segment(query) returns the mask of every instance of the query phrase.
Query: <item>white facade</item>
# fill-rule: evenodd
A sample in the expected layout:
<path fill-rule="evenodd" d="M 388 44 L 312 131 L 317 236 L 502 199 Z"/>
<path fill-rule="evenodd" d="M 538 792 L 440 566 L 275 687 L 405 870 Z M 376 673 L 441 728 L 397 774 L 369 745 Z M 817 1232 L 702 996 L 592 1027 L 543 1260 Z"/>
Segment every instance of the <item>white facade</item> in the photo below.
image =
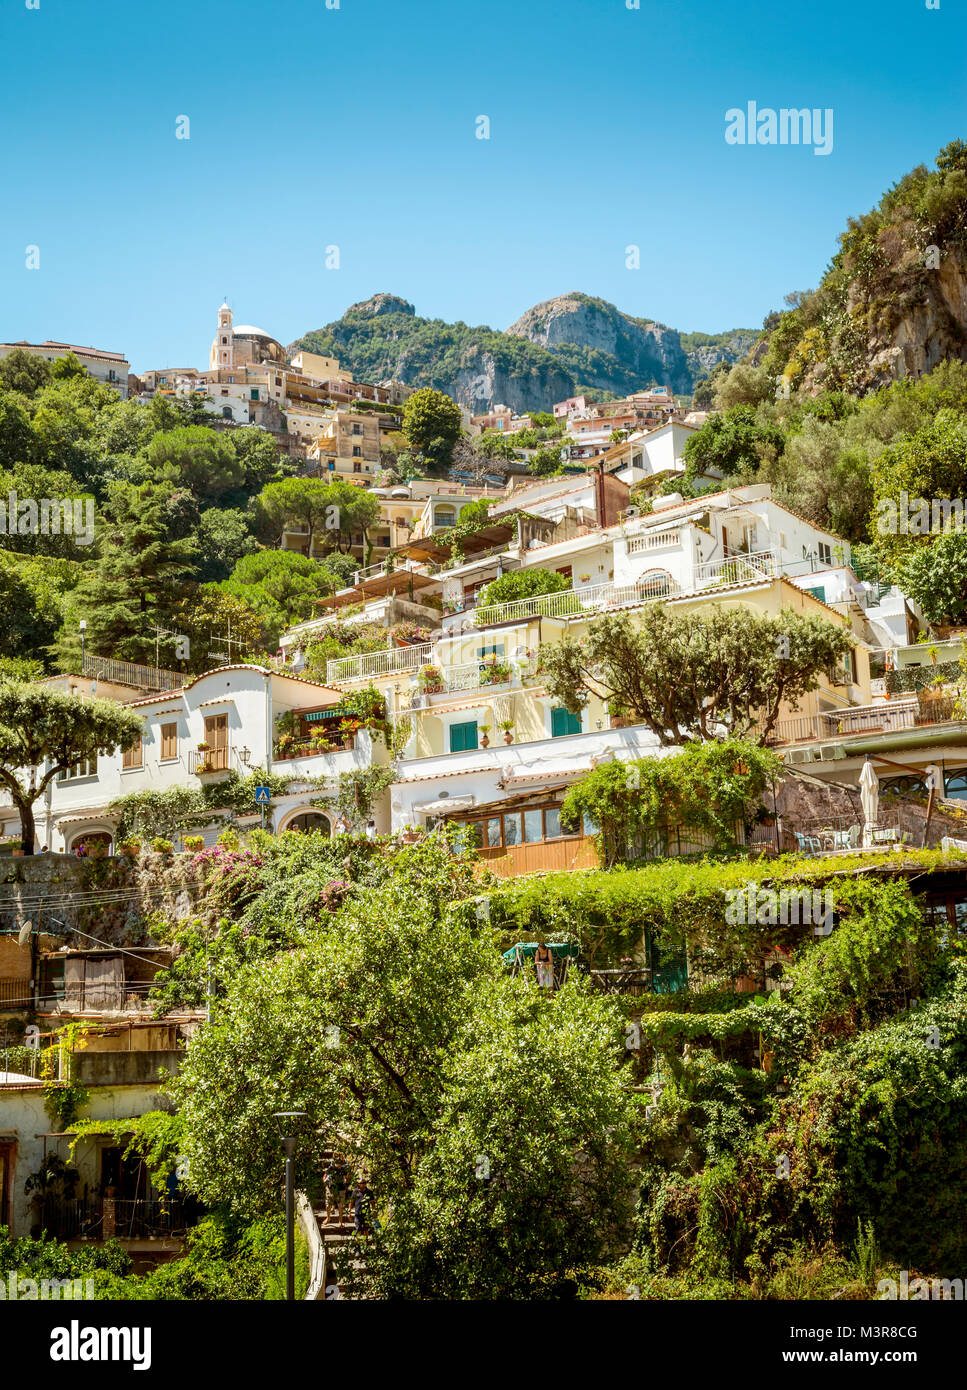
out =
<path fill-rule="evenodd" d="M 35 809 L 37 844 L 56 852 L 69 850 L 86 836 L 99 833 L 113 836 L 115 817 L 108 809 L 111 802 L 130 793 L 202 786 L 202 780 L 217 782 L 233 771 L 243 777 L 255 769 L 271 770 L 285 776 L 335 779 L 340 772 L 381 760 L 366 731 L 357 734 L 355 748 L 297 760 L 272 760 L 275 719 L 287 710 L 338 705 L 340 694 L 316 682 L 258 667 L 231 666 L 216 669 L 167 694 L 132 700 L 126 705 L 144 720 L 144 732 L 139 757 L 118 752 L 98 758 L 95 765 L 79 765 L 70 775 L 57 777 Z M 313 793 L 295 793 L 268 808 L 267 828 L 281 828 L 300 805 L 304 811 Z M 220 726 L 214 738 L 225 743 L 214 760 L 219 764 L 217 771 L 199 775 L 195 770 L 206 758 L 197 748 L 200 741 L 212 744 L 215 721 Z M 15 834 L 20 829 L 8 794 L 0 805 L 0 817 L 6 812 L 4 834 Z"/>
<path fill-rule="evenodd" d="M 491 804 L 521 790 L 536 789 L 549 782 L 561 783 L 575 780 L 603 761 L 632 761 L 643 757 L 664 755 L 655 737 L 645 726 L 598 731 L 585 728 L 581 733 L 558 738 L 550 738 L 550 710 L 555 702 L 544 696 L 540 702 L 546 706 L 547 739 L 520 744 L 505 744 L 400 763 L 400 778 L 391 788 L 392 830 L 424 827 L 448 812 Z M 474 718 L 475 711 L 470 707 L 448 717 L 456 721 Z M 479 712 L 483 718 L 487 706 L 481 705 Z"/>

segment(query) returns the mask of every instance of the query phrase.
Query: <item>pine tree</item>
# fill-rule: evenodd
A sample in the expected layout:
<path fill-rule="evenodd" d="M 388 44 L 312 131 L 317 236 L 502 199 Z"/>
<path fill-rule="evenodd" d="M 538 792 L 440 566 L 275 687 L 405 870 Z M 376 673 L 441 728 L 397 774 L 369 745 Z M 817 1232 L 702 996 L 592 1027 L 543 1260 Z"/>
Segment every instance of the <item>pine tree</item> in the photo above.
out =
<path fill-rule="evenodd" d="M 167 509 L 172 496 L 171 486 L 147 482 L 138 484 L 116 483 L 110 487 L 107 516 L 98 531 L 99 555 L 75 593 L 72 605 L 73 618 L 64 629 L 59 648 L 60 657 L 76 667 L 81 649 L 76 620 L 87 619 L 86 652 L 122 660 L 154 663 L 157 654 L 152 625 L 171 627 L 171 616 L 192 580 L 198 555 L 194 540 L 172 538 Z"/>

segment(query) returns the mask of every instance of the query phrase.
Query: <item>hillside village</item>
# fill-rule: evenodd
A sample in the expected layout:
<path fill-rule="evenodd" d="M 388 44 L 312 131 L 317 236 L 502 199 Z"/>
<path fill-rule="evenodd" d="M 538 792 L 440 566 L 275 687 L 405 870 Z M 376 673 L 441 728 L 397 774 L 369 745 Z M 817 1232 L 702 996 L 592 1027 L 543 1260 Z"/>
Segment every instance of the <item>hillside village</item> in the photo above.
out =
<path fill-rule="evenodd" d="M 0 1239 L 13 1265 L 94 1277 L 99 1297 L 281 1297 L 281 1124 L 296 1156 L 299 1298 L 570 1298 L 801 1297 L 864 1299 L 902 1267 L 931 1278 L 963 1258 L 954 1169 L 964 1143 L 956 1105 L 964 1084 L 963 945 L 967 913 L 967 365 L 952 349 L 856 382 L 837 376 L 837 343 L 821 348 L 809 299 L 771 317 L 742 361 L 719 359 L 689 397 L 649 378 L 623 396 L 590 390 L 529 410 L 489 401 L 483 412 L 432 387 L 358 379 L 342 362 L 216 311 L 207 365 L 133 370 L 123 354 L 52 341 L 0 343 L 0 470 L 9 500 L 0 575 Z M 94 502 L 92 545 L 72 522 L 75 498 Z M 940 183 L 967 160 L 959 141 L 937 160 Z M 916 1224 L 907 1218 L 925 1182 L 941 1193 Z"/>

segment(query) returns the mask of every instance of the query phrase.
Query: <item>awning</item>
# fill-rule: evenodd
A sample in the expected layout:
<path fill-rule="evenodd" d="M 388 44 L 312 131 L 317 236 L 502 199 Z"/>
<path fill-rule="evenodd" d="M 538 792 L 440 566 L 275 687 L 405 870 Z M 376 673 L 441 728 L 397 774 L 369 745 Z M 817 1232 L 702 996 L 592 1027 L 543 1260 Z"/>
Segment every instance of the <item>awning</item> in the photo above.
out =
<path fill-rule="evenodd" d="M 513 772 L 502 777 L 499 784 L 503 788 L 508 789 L 578 777 L 586 774 L 592 770 L 589 760 L 557 760 L 544 759 L 529 766 L 534 770 L 529 770 L 527 764 L 522 764 Z"/>
<path fill-rule="evenodd" d="M 465 810 L 474 805 L 476 797 L 469 795 L 461 797 L 445 797 L 434 801 L 414 804 L 412 810 L 424 815 L 441 815 L 456 811 Z"/>

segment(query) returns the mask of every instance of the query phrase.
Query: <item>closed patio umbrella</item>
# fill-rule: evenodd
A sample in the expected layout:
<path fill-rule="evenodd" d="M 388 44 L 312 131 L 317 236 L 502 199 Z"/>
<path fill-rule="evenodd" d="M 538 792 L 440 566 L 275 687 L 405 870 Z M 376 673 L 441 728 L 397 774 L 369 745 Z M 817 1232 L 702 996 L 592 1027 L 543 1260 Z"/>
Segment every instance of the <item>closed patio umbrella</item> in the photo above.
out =
<path fill-rule="evenodd" d="M 867 759 L 863 767 L 860 778 L 860 795 L 865 824 L 863 839 L 864 847 L 873 844 L 873 832 L 876 828 L 878 816 L 878 802 L 879 782 L 871 760 Z"/>

